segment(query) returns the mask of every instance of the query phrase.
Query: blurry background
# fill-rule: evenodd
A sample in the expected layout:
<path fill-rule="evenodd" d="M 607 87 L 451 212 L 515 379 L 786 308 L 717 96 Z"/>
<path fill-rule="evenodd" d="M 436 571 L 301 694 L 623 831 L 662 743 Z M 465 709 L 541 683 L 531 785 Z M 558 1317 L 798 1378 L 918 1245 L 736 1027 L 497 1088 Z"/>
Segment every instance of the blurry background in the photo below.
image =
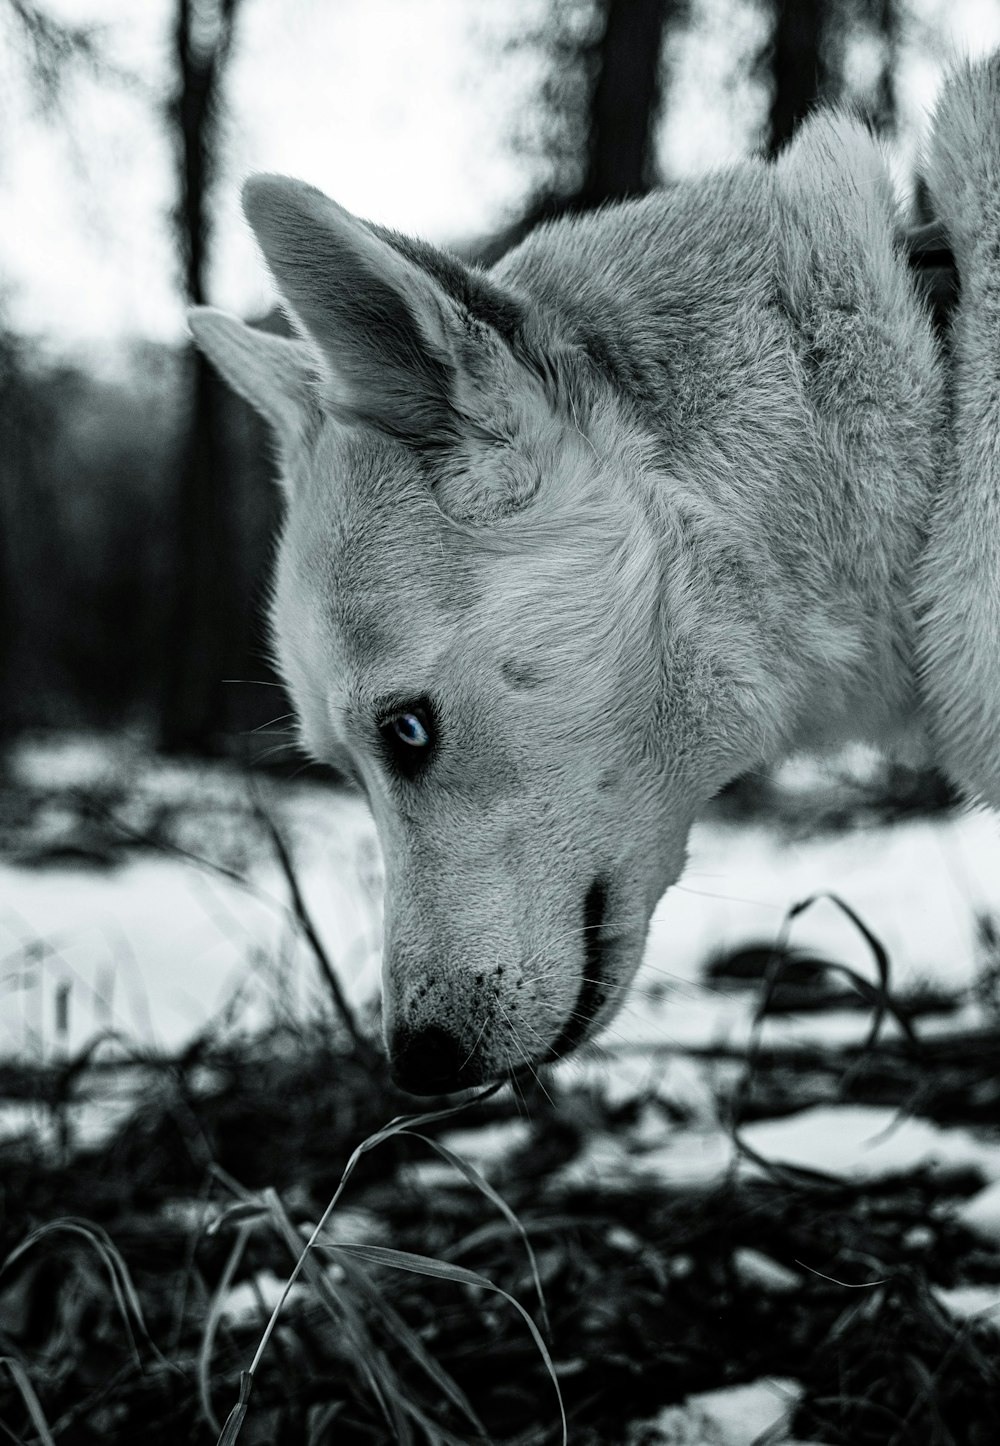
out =
<path fill-rule="evenodd" d="M 318 1218 L 359 1141 L 414 1104 L 393 1089 L 377 1047 L 382 867 L 363 799 L 302 768 L 288 729 L 289 705 L 268 663 L 264 606 L 280 507 L 264 425 L 217 381 L 187 338 L 185 306 L 208 300 L 269 328 L 283 325 L 237 200 L 248 171 L 281 170 L 311 181 L 357 213 L 489 262 L 538 221 L 780 148 L 820 99 L 858 106 L 885 140 L 905 198 L 942 75 L 957 58 L 1000 47 L 1000 0 L 0 0 L 0 1263 L 0 1389 L 0 1436 L 70 1446 L 215 1442 L 289 1268 L 288 1233 Z M 949 1446 L 1000 1441 L 1000 831 L 995 814 L 951 808 L 941 781 L 862 755 L 740 779 L 694 826 L 688 868 L 657 907 L 631 997 L 592 1049 L 445 1124 L 447 1147 L 486 1171 L 533 1231 L 574 1446 L 788 1440 L 750 1407 L 765 1385 L 799 1439 L 862 1446 Z M 495 1441 L 557 1442 L 551 1384 L 515 1314 L 453 1281 L 378 1272 L 349 1255 L 298 1283 L 262 1363 L 243 1446 L 470 1440 L 443 1369 L 470 1395 Z M 393 1246 L 477 1269 L 531 1305 L 521 1240 L 447 1162 L 401 1136 L 366 1155 L 328 1229 L 342 1240 Z M 120 1313 L 124 1267 L 131 1269 L 157 1353 Z M 722 1395 L 733 1432 L 704 1424 L 705 1392 Z M 663 1409 L 663 1433 L 622 1424 Z M 422 1426 L 404 1433 L 381 1402 Z"/>
<path fill-rule="evenodd" d="M 205 300 L 278 326 L 265 274 L 238 209 L 239 182 L 252 169 L 284 170 L 313 182 L 354 211 L 485 260 L 496 257 L 540 217 L 617 198 L 760 151 L 775 153 L 818 99 L 859 105 L 892 147 L 901 187 L 910 184 L 921 132 L 947 62 L 1000 44 L 1000 3 L 988 0 L 306 0 L 0 0 L 0 737 L 41 729 L 127 729 L 168 752 L 281 756 L 266 725 L 287 711 L 267 662 L 262 607 L 278 511 L 267 435 L 249 411 L 218 384 L 186 338 L 185 304 Z"/>

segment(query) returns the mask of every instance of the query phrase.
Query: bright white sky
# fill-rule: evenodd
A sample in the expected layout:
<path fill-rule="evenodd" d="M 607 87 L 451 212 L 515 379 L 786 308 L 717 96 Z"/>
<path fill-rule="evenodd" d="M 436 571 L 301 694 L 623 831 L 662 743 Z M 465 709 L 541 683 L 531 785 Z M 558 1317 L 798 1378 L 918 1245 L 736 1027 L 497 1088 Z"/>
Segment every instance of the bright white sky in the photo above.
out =
<path fill-rule="evenodd" d="M 484 234 L 514 212 L 533 180 L 531 162 L 515 152 L 511 137 L 530 112 L 538 71 L 530 49 L 510 50 L 505 43 L 529 30 L 546 9 L 543 0 L 243 0 L 226 98 L 226 152 L 219 189 L 212 300 L 245 314 L 264 308 L 271 294 L 236 203 L 240 180 L 249 170 L 279 170 L 304 177 L 362 215 L 445 242 Z M 33 113 L 0 21 L 0 206 L 0 299 L 15 327 L 43 336 L 56 349 L 133 334 L 171 341 L 183 335 L 183 314 L 166 220 L 173 198 L 172 158 L 156 110 L 170 80 L 169 32 L 173 0 L 47 0 L 55 14 L 106 23 L 109 54 L 141 78 L 146 95 L 81 77 L 68 94 L 67 124 L 46 125 Z M 694 0 L 692 29 L 671 50 L 673 76 L 660 139 L 661 167 L 675 176 L 730 162 L 756 143 L 766 98 L 743 73 L 745 57 L 760 48 L 764 25 L 754 0 Z M 911 18 L 898 78 L 909 157 L 949 56 L 1000 46 L 1000 0 L 910 0 Z M 874 59 L 864 46 L 851 59 L 859 79 Z"/>

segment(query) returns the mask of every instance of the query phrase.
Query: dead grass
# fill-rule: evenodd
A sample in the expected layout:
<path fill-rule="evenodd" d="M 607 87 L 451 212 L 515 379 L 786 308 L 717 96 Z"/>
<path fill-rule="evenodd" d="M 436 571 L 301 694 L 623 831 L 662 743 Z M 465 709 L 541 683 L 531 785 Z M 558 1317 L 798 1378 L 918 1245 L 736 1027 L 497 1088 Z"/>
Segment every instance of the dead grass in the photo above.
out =
<path fill-rule="evenodd" d="M 610 1110 L 585 1090 L 532 1101 L 531 1136 L 484 1192 L 468 1168 L 454 1163 L 452 1181 L 426 1186 L 408 1172 L 452 1121 L 433 1114 L 382 1129 L 403 1101 L 343 1040 L 302 1033 L 162 1063 L 126 1125 L 100 1148 L 64 1156 L 28 1138 L 3 1145 L 0 1304 L 0 1420 L 9 1440 L 70 1443 L 283 1442 L 559 1442 L 562 1433 L 552 1374 L 560 1385 L 573 1443 L 622 1443 L 624 1414 L 637 1421 L 692 1392 L 769 1373 L 799 1378 L 807 1388 L 796 1427 L 804 1438 L 861 1446 L 961 1446 L 998 1439 L 1000 1394 L 994 1327 L 956 1323 L 937 1304 L 932 1286 L 1000 1282 L 1000 1255 L 976 1244 L 951 1218 L 949 1207 L 978 1185 L 976 1177 L 913 1177 L 860 1187 L 785 1169 L 751 1179 L 737 1174 L 696 1190 L 626 1178 L 600 1188 L 566 1184 L 558 1170 L 595 1131 L 629 1134 L 635 1109 Z M 975 1070 L 954 1040 L 949 1056 L 920 1066 L 889 1049 L 870 1048 L 864 1073 L 850 1059 L 755 1058 L 752 1113 L 794 1101 L 797 1083 L 852 1074 L 852 1098 L 886 1099 L 884 1080 L 954 1117 L 1000 1060 L 1000 1034 L 988 1063 L 981 1038 Z M 772 1292 L 740 1264 L 749 1250 L 793 1272 L 794 1289 Z M 513 1117 L 515 1100 L 495 1094 L 468 1108 L 465 1128 Z M 275 1293 L 298 1271 L 279 1313 Z M 510 1299 L 534 1315 L 536 1333 Z"/>
<path fill-rule="evenodd" d="M 794 1425 L 799 1438 L 845 1446 L 985 1446 L 1000 1439 L 1000 1380 L 996 1319 L 960 1322 L 943 1309 L 936 1288 L 1000 1283 L 1000 1255 L 959 1226 L 953 1207 L 983 1183 L 976 1170 L 912 1174 L 864 1185 L 793 1169 L 732 1170 L 708 1184 L 687 1186 L 624 1169 L 612 1179 L 585 1185 L 565 1169 L 595 1137 L 630 1142 L 653 1109 L 666 1129 L 689 1125 L 684 1102 L 638 1100 L 613 1107 L 593 1085 L 484 1094 L 459 1108 L 463 1130 L 527 1118 L 525 1138 L 483 1178 L 440 1138 L 457 1121 L 454 1108 L 412 1117 L 359 1028 L 343 1011 L 325 1026 L 285 1026 L 251 1042 L 204 1035 L 178 1058 L 149 1058 L 110 1040 L 57 1068 L 4 1067 L 0 1095 L 34 1102 L 53 1127 L 0 1143 L 0 1440 L 47 1446 L 214 1446 L 380 1446 L 391 1443 L 611 1446 L 655 1446 L 664 1439 L 642 1423 L 689 1394 L 774 1373 L 805 1387 Z M 880 1104 L 997 1134 L 1000 1112 L 1000 1025 L 925 1042 L 915 1010 L 893 993 L 889 958 L 858 919 L 876 961 L 875 986 L 824 960 L 821 988 L 835 976 L 871 1014 L 872 1028 L 862 1049 L 752 1047 L 736 1057 L 712 1050 L 720 1113 L 737 1138 L 747 1122 L 839 1100 Z M 74 1107 L 112 1073 L 128 1079 L 135 1106 L 100 1145 L 84 1148 L 74 1136 Z M 780 947 L 757 961 L 760 1019 L 816 975 Z M 416 1167 L 431 1158 L 448 1168 L 431 1180 Z M 894 1016 L 899 1037 L 885 1040 L 879 1026 Z"/>

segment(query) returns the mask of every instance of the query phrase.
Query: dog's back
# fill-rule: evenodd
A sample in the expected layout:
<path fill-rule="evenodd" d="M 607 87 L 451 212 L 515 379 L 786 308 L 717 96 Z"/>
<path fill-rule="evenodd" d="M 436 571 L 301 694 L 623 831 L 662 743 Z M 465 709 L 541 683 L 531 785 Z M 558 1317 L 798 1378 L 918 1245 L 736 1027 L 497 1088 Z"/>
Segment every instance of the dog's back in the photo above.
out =
<path fill-rule="evenodd" d="M 931 200 L 954 250 L 961 288 L 950 336 L 948 453 L 927 522 L 927 543 L 920 561 L 917 598 L 925 723 L 934 740 L 937 762 L 964 792 L 1000 808 L 1000 55 L 961 70 L 949 80 L 937 113 L 925 168 Z"/>
<path fill-rule="evenodd" d="M 551 330 L 592 357 L 656 444 L 664 488 L 711 514 L 718 552 L 725 554 L 733 586 L 714 598 L 713 609 L 755 614 L 782 660 L 785 680 L 799 676 L 780 701 L 782 745 L 832 743 L 859 732 L 880 743 L 916 748 L 912 579 L 923 540 L 923 520 L 943 462 L 944 418 L 941 359 L 927 310 L 914 288 L 899 239 L 903 224 L 880 145 L 857 120 L 823 112 L 808 122 L 776 166 L 753 160 L 717 177 L 687 182 L 632 203 L 541 228 L 500 264 L 495 274 L 530 297 Z"/>

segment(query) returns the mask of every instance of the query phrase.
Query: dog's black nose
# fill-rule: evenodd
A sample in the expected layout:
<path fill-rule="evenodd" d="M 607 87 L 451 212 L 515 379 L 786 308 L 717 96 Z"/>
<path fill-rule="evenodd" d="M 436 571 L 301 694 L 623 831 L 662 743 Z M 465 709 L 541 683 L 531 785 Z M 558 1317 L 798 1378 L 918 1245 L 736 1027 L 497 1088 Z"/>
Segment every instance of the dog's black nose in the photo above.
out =
<path fill-rule="evenodd" d="M 446 1093 L 473 1082 L 469 1049 L 451 1036 L 447 1031 L 434 1024 L 418 1030 L 403 1029 L 397 1032 L 390 1043 L 391 1073 L 395 1084 L 413 1094 L 424 1095 Z"/>

